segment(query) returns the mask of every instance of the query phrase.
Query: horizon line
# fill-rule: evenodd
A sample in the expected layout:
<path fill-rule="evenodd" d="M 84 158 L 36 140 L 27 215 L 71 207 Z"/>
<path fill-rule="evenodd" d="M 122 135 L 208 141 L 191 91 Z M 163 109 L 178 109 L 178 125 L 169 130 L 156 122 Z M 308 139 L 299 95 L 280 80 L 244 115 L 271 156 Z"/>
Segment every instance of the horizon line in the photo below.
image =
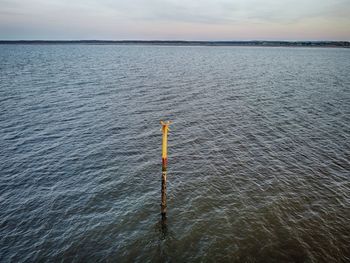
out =
<path fill-rule="evenodd" d="M 0 45 L 14 45 L 18 44 L 29 45 L 61 45 L 70 45 L 68 44 L 77 45 L 115 45 L 142 45 L 175 46 L 232 46 L 255 47 L 326 47 L 350 48 L 350 41 L 333 41 L 329 40 L 325 41 L 317 41 L 313 40 L 305 41 L 266 40 L 244 40 L 240 41 L 236 40 L 211 40 L 207 41 L 199 40 L 0 40 Z"/>
<path fill-rule="evenodd" d="M 283 39 L 275 40 L 260 39 L 240 40 L 231 40 L 227 39 L 215 40 L 195 40 L 173 39 L 116 39 L 63 39 L 0 39 L 0 42 L 9 41 L 13 41 L 11 42 L 18 41 L 44 41 L 48 42 L 59 41 L 72 41 L 70 42 L 79 41 L 90 41 L 113 42 L 123 42 L 127 41 L 144 42 L 156 42 L 154 41 L 161 42 L 349 42 L 350 44 L 350 40 L 281 40 Z"/>

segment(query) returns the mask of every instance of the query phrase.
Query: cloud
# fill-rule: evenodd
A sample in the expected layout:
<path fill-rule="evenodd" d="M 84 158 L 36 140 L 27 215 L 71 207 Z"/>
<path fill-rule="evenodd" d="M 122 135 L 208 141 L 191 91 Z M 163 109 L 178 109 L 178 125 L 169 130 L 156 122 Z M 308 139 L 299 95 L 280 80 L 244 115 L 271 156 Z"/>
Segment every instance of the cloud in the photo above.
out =
<path fill-rule="evenodd" d="M 215 0 L 217 1 L 204 0 L 200 1 L 196 0 L 146 0 L 118 1 L 106 0 L 101 2 L 102 5 L 106 5 L 110 8 L 125 13 L 127 17 L 132 19 L 147 20 L 208 23 L 227 23 L 241 21 L 256 20 L 261 22 L 268 21 L 272 21 L 284 23 L 293 22 L 307 18 L 320 16 L 329 17 L 342 16 L 347 17 L 347 13 L 344 10 L 350 11 L 350 0 L 325 0 L 321 1 L 317 0 L 242 0 Z"/>
<path fill-rule="evenodd" d="M 344 25 L 350 26 L 350 20 L 348 16 L 350 12 L 350 0 L 241 0 L 104 0 L 0 0 L 0 38 L 4 39 L 13 36 L 32 32 L 39 35 L 49 32 L 72 36 L 81 32 L 92 32 L 88 35 L 117 37 L 119 35 L 127 38 L 130 30 L 129 38 L 134 35 L 148 35 L 152 32 L 160 32 L 167 27 L 177 29 L 176 32 L 186 31 L 183 27 L 189 27 L 201 32 L 208 28 L 215 30 L 224 29 L 228 31 L 234 31 L 236 27 L 242 26 L 252 31 L 263 30 L 265 25 L 266 32 L 270 32 L 268 28 L 283 28 L 288 34 L 288 28 L 299 28 L 301 24 L 306 28 L 331 28 L 326 25 L 342 28 L 343 38 L 350 39 L 349 32 L 343 29 Z M 208 31 L 208 38 L 216 32 Z M 163 32 L 164 36 L 169 37 L 169 32 Z M 318 26 L 315 21 L 321 22 Z"/>

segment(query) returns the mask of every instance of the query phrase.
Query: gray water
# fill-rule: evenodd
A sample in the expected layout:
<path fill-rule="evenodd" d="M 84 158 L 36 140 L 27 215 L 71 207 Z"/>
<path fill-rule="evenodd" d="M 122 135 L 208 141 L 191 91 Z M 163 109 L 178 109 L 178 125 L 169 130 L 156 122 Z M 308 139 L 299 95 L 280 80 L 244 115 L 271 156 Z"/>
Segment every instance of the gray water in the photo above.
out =
<path fill-rule="evenodd" d="M 1 45 L 0 53 L 0 262 L 7 262 L 307 262 L 350 262 L 350 50 L 324 48 L 199 47 L 72 45 Z M 160 220 L 161 141 L 160 120 L 170 120 L 168 178 L 168 217 L 166 223 Z"/>

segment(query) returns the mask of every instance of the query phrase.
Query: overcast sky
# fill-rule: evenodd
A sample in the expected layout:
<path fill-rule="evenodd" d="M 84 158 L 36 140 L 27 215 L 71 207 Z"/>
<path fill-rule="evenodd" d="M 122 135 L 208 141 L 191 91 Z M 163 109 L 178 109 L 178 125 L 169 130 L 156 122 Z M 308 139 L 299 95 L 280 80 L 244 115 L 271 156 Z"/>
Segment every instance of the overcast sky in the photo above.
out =
<path fill-rule="evenodd" d="M 350 40 L 350 0 L 206 0 L 0 0 L 0 39 L 92 39 L 120 40 L 125 39 L 134 39 L 149 40 L 153 39 L 166 40 L 305 40 Z"/>

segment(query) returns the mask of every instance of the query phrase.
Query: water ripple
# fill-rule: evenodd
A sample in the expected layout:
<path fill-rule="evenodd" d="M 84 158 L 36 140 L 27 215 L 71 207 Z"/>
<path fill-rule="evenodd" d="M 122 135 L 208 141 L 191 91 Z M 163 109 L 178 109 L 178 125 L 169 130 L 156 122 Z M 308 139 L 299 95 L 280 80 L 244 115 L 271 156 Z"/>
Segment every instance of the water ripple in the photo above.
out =
<path fill-rule="evenodd" d="M 349 51 L 344 49 L 197 47 L 59 45 L 55 46 L 2 46 L 0 50 L 0 141 L 0 262 L 60 261 L 79 262 L 181 262 L 186 261 L 253 262 L 350 262 L 350 213 L 350 92 Z M 166 235 L 159 219 L 161 135 L 159 121 L 163 119 L 173 121 L 169 138 L 168 215 Z"/>

